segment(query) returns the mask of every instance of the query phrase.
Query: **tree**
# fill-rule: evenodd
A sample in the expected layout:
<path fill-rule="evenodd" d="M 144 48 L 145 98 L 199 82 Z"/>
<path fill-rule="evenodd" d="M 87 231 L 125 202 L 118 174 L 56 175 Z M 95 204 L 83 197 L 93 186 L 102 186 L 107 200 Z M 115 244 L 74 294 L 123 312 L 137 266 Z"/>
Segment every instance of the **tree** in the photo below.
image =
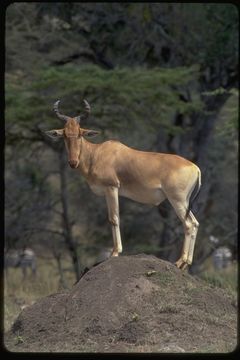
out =
<path fill-rule="evenodd" d="M 200 227 L 195 260 L 204 258 L 208 252 L 207 240 L 210 233 L 216 230 L 223 238 L 234 231 L 229 224 L 235 224 L 236 216 L 230 211 L 222 231 L 217 219 L 224 217 L 224 209 L 229 207 L 229 197 L 224 195 L 219 202 L 219 191 L 231 187 L 236 198 L 236 180 L 228 178 L 221 167 L 220 155 L 224 154 L 225 163 L 232 162 L 236 168 L 235 147 L 230 146 L 231 141 L 217 135 L 219 129 L 236 138 L 238 118 L 237 114 L 238 104 L 231 100 L 238 85 L 238 18 L 236 8 L 231 4 L 207 4 L 101 3 L 97 4 L 75 3 L 22 3 L 10 5 L 7 10 L 6 25 L 6 157 L 10 166 L 7 178 L 8 194 L 6 205 L 17 210 L 7 212 L 7 237 L 9 241 L 14 231 L 24 237 L 23 225 L 30 214 L 35 218 L 41 214 L 43 223 L 47 221 L 50 229 L 56 231 L 49 225 L 68 229 L 68 244 L 78 244 L 80 237 L 86 248 L 95 249 L 102 244 L 109 245 L 110 232 L 106 225 L 105 204 L 88 191 L 84 183 L 66 168 L 60 167 L 60 149 L 52 151 L 38 131 L 55 127 L 50 107 L 57 98 L 64 98 L 62 106 L 74 115 L 80 112 L 82 99 L 87 98 L 93 109 L 93 114 L 86 126 L 103 130 L 100 140 L 114 138 L 139 149 L 178 153 L 196 162 L 202 170 L 204 185 L 198 201 L 198 215 Z M 141 248 L 170 259 L 176 258 L 176 238 L 181 238 L 175 215 L 166 203 L 160 206 L 160 211 L 166 218 L 160 218 L 158 212 L 121 199 L 121 212 L 123 239 L 127 239 L 125 246 L 131 251 Z M 55 172 L 67 177 L 65 218 L 63 222 L 60 194 L 60 182 L 51 181 L 52 176 L 48 177 L 53 167 Z M 26 199 L 21 190 L 21 184 L 30 181 L 33 172 L 48 187 L 45 192 L 37 195 L 38 181 L 34 187 L 23 187 L 31 196 Z M 29 149 L 39 152 L 40 171 L 34 159 L 28 160 Z M 79 257 L 79 244 L 72 252 L 73 263 L 77 272 L 77 251 Z M 44 203 L 36 211 L 31 199 L 40 204 L 39 199 Z M 222 110 L 229 112 L 224 122 L 220 120 Z M 64 238 L 65 232 L 60 230 L 59 238 Z M 76 214 L 81 203 L 81 217 Z M 34 231 L 36 241 L 40 241 L 39 235 Z M 229 242 L 236 243 L 233 235 Z M 49 203 L 49 193 L 54 194 Z M 25 172 L 26 162 L 30 168 Z"/>

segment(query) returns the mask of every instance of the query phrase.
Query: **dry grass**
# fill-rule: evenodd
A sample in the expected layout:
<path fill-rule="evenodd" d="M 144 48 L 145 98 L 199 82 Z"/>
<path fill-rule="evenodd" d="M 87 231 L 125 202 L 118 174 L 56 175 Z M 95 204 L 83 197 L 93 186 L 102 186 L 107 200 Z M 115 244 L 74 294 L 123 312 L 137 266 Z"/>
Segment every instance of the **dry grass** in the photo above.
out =
<path fill-rule="evenodd" d="M 54 259 L 48 259 L 38 258 L 37 267 L 37 273 L 35 279 L 30 272 L 29 272 L 24 282 L 23 280 L 23 276 L 20 268 L 10 269 L 9 268 L 7 278 L 5 274 L 4 285 L 4 330 L 8 331 L 18 315 L 23 308 L 32 304 L 38 299 L 63 290 L 60 284 L 60 279 L 56 263 Z M 64 274 L 66 283 L 69 289 L 71 288 L 75 281 L 74 274 L 70 271 L 66 271 Z M 71 261 L 67 256 L 63 262 L 64 268 L 71 268 Z"/>
<path fill-rule="evenodd" d="M 231 293 L 236 295 L 238 288 L 237 290 L 238 284 L 238 265 L 236 261 L 232 262 L 232 264 L 228 267 L 227 268 L 216 271 L 210 261 L 209 260 L 206 264 L 205 269 L 200 275 L 200 277 L 209 283 L 210 285 L 223 288 L 227 290 Z"/>

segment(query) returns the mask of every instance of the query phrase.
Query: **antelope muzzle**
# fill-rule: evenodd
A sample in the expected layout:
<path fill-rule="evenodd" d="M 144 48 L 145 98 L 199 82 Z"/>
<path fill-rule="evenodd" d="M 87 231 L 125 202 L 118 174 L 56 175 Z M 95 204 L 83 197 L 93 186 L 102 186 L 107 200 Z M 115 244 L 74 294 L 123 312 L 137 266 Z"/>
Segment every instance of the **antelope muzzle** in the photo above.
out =
<path fill-rule="evenodd" d="M 68 162 L 71 168 L 77 168 L 79 164 L 80 163 L 76 160 L 69 160 Z"/>

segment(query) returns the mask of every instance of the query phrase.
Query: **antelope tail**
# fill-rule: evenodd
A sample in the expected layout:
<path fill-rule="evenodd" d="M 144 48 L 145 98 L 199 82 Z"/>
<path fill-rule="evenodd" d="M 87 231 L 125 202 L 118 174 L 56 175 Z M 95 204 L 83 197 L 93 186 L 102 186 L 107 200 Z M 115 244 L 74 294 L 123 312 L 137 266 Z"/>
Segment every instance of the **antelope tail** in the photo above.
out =
<path fill-rule="evenodd" d="M 194 200 L 198 197 L 201 187 L 201 173 L 199 169 L 198 173 L 198 177 L 194 188 L 190 196 L 189 203 L 185 218 L 187 218 L 189 214 L 190 210 L 191 211 Z"/>

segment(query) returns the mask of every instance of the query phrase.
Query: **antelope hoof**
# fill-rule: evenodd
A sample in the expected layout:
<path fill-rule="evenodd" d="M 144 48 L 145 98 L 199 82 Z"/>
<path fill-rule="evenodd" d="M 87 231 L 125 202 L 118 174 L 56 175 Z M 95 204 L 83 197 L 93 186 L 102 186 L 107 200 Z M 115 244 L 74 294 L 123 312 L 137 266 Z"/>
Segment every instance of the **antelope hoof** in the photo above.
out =
<path fill-rule="evenodd" d="M 118 251 L 114 250 L 113 250 L 111 254 L 111 257 L 115 257 L 119 256 Z"/>
<path fill-rule="evenodd" d="M 175 261 L 175 265 L 178 266 L 176 267 L 182 270 L 185 270 L 189 264 L 185 261 L 181 259 L 179 259 L 176 263 Z"/>

